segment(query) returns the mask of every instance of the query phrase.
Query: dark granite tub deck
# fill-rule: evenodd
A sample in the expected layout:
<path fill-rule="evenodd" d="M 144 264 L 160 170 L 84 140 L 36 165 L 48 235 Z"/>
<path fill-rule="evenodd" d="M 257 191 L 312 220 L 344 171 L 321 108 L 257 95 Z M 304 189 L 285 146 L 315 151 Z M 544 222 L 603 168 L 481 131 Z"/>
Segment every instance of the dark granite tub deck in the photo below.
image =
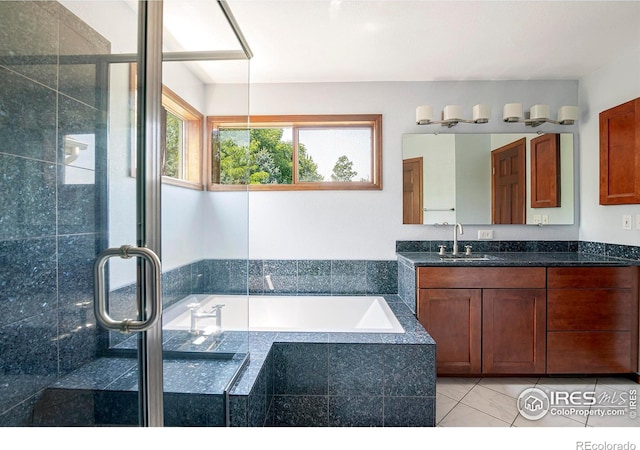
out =
<path fill-rule="evenodd" d="M 385 333 L 282 333 L 250 332 L 248 338 L 249 357 L 232 386 L 226 385 L 243 362 L 241 356 L 225 359 L 184 357 L 164 360 L 165 408 L 165 426 L 172 426 L 435 426 L 435 342 L 418 322 L 412 312 L 398 295 L 383 295 L 405 330 L 403 334 Z M 137 372 L 135 358 L 110 357 L 99 359 L 62 379 L 45 391 L 35 409 L 33 425 L 58 426 L 135 425 L 137 420 Z M 180 346 L 173 346 L 172 350 L 180 350 Z M 177 340 L 170 336 L 168 342 Z"/>

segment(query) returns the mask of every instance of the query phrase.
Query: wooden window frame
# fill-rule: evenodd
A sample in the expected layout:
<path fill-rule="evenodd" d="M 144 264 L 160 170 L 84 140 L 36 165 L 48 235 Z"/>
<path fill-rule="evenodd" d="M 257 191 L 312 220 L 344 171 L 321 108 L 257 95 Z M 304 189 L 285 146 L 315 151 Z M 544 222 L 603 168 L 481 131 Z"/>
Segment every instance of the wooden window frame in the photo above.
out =
<path fill-rule="evenodd" d="M 200 113 L 177 94 L 165 86 L 162 86 L 162 105 L 165 109 L 181 119 L 185 126 L 183 135 L 184 143 L 184 153 L 182 161 L 183 174 L 183 178 L 176 178 L 162 175 L 162 181 L 168 184 L 200 190 L 205 189 L 202 182 L 203 178 L 202 163 L 203 159 L 202 132 L 204 116 Z"/>
<path fill-rule="evenodd" d="M 166 176 L 161 176 L 162 183 L 201 191 L 205 189 L 204 181 L 205 174 L 203 168 L 204 156 L 203 138 L 202 133 L 204 125 L 204 115 L 192 106 L 176 93 L 162 84 L 162 107 L 181 119 L 185 124 L 184 134 L 185 146 L 185 153 L 182 164 L 184 168 L 185 178 L 177 178 Z M 129 88 L 132 94 L 131 99 L 131 123 L 136 124 L 137 90 L 137 80 L 136 63 L 130 63 L 129 68 Z M 136 135 L 135 127 L 132 127 L 131 148 L 135 150 L 131 152 L 130 176 L 136 178 Z M 166 131 L 162 128 L 161 133 L 164 137 Z M 165 123 L 160 125 L 164 127 Z"/>
<path fill-rule="evenodd" d="M 207 116 L 206 120 L 207 134 L 207 189 L 211 191 L 236 191 L 240 190 L 261 191 L 300 191 L 323 190 L 382 190 L 382 114 L 354 114 L 352 115 L 265 115 L 243 116 Z M 294 127 L 293 139 L 292 182 L 288 184 L 221 184 L 212 182 L 213 158 L 213 133 L 220 128 L 232 126 L 251 128 L 251 124 L 266 125 L 276 127 Z M 318 182 L 302 182 L 297 180 L 298 174 L 298 134 L 295 129 L 310 129 L 333 128 L 339 127 L 371 127 L 372 135 L 371 164 L 371 181 L 333 182 L 326 181 Z"/>

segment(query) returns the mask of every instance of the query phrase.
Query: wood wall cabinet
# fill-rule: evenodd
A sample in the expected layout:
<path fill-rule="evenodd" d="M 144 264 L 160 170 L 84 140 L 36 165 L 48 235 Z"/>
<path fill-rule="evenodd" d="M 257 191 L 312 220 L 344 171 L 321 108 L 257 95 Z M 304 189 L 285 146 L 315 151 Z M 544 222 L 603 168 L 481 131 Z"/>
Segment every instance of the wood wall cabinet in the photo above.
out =
<path fill-rule="evenodd" d="M 588 267 L 548 268 L 547 373 L 554 374 L 632 373 L 638 371 L 638 267 Z"/>
<path fill-rule="evenodd" d="M 600 205 L 635 204 L 640 203 L 640 97 L 599 113 L 600 149 Z"/>
<path fill-rule="evenodd" d="M 437 349 L 436 353 L 438 374 L 526 374 L 545 373 L 546 321 L 546 268 L 498 267 L 467 268 L 463 267 L 419 267 L 417 276 L 418 296 L 417 314 L 419 320 L 436 341 Z"/>
<path fill-rule="evenodd" d="M 547 133 L 531 140 L 531 158 L 530 162 L 531 182 L 531 208 L 543 208 L 560 207 L 561 201 L 561 195 L 560 188 L 561 184 L 560 175 L 560 135 L 556 133 Z"/>

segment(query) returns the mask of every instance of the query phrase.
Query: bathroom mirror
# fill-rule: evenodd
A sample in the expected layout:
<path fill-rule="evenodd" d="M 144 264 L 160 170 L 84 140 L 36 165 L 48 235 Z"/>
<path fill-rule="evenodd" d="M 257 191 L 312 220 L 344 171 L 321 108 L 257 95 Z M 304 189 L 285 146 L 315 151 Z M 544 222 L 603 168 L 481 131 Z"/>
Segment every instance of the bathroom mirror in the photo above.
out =
<path fill-rule="evenodd" d="M 574 149 L 572 133 L 553 134 L 523 133 L 485 133 L 481 134 L 403 134 L 403 224 L 425 224 L 460 223 L 474 225 L 516 224 L 574 224 Z"/>

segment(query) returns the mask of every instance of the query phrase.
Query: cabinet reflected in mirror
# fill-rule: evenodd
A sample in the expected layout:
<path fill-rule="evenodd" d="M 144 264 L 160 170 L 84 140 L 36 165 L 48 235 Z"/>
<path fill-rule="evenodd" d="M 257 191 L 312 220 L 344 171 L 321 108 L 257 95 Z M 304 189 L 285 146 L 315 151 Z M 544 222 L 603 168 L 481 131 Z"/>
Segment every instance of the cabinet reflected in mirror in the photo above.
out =
<path fill-rule="evenodd" d="M 502 224 L 574 224 L 574 189 L 573 134 L 502 133 L 480 134 L 403 134 L 403 224 L 415 224 L 458 223 L 479 225 Z"/>

